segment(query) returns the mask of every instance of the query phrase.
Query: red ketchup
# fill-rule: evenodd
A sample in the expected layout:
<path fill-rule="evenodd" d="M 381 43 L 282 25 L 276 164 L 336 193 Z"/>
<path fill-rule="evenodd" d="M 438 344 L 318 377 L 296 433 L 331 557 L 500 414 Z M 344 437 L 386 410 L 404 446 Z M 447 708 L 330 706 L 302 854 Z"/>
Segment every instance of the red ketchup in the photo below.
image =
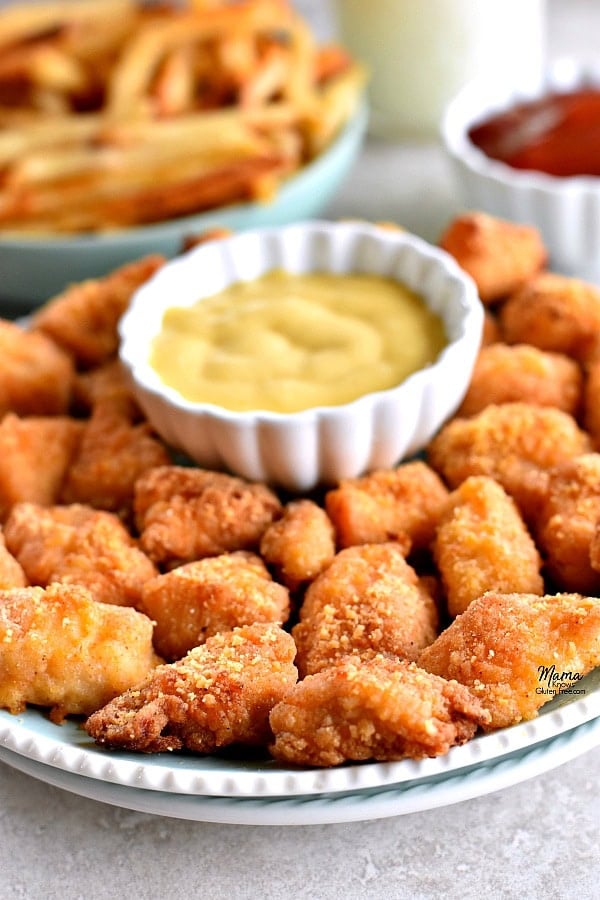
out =
<path fill-rule="evenodd" d="M 507 111 L 483 121 L 470 129 L 469 137 L 488 157 L 499 160 L 514 168 L 532 170 L 563 177 L 583 175 L 600 176 L 600 89 L 587 88 L 569 93 L 552 94 L 536 101 L 520 104 Z"/>

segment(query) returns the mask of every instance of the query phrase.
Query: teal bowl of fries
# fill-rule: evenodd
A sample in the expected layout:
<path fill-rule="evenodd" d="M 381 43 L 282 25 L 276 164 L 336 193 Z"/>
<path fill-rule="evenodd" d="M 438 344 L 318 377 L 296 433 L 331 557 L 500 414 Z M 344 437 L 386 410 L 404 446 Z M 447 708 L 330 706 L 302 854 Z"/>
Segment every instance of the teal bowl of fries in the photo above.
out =
<path fill-rule="evenodd" d="M 12 235 L 8 232 L 0 233 L 0 300 L 4 314 L 21 314 L 26 313 L 62 290 L 69 284 L 102 275 L 128 261 L 156 252 L 172 257 L 182 251 L 186 241 L 214 228 L 219 228 L 241 231 L 260 227 L 281 225 L 322 215 L 333 196 L 348 174 L 360 151 L 367 127 L 368 111 L 365 103 L 361 103 L 331 144 L 315 158 L 284 181 L 273 198 L 266 202 L 247 202 L 224 206 L 205 212 L 154 224 L 79 236 Z"/>

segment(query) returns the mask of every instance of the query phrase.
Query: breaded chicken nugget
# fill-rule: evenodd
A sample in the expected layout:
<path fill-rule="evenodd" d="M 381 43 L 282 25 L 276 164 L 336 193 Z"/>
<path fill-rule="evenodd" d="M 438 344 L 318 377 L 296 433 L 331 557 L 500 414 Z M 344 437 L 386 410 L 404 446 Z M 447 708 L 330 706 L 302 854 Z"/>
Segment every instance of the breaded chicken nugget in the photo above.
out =
<path fill-rule="evenodd" d="M 600 289 L 577 279 L 558 274 L 546 272 L 539 275 L 510 297 L 500 311 L 500 324 L 503 337 L 508 344 L 527 343 L 547 351 L 562 353 L 582 363 L 598 356 L 600 347 Z"/>
<path fill-rule="evenodd" d="M 34 504 L 22 503 L 14 507 L 5 526 L 5 535 L 8 548 L 22 566 L 31 584 L 45 586 L 53 582 L 85 585 L 95 600 L 106 603 L 136 606 L 140 603 L 143 585 L 158 574 L 154 566 L 139 548 L 119 519 L 111 513 L 96 511 L 81 505 L 43 508 Z"/>
<path fill-rule="evenodd" d="M 600 520 L 596 525 L 590 546 L 590 564 L 595 571 L 600 573 Z"/>
<path fill-rule="evenodd" d="M 454 257 L 458 263 L 475 281 L 482 301 L 487 304 L 493 303 L 514 291 L 539 271 L 546 264 L 547 254 L 538 231 L 532 227 L 516 224 L 478 212 L 469 212 L 454 219 L 440 238 L 440 246 Z"/>
<path fill-rule="evenodd" d="M 166 574 L 155 577 L 144 585 L 141 609 L 155 621 L 154 643 L 158 653 L 169 660 L 180 659 L 192 648 L 204 643 L 209 636 L 239 626 L 262 622 L 285 623 L 289 614 L 289 595 L 286 588 L 272 580 L 266 567 L 259 556 L 242 550 L 233 553 L 204 559 L 183 565 Z"/>
<path fill-rule="evenodd" d="M 585 428 L 590 435 L 592 440 L 594 449 L 600 451 L 600 359 L 587 366 L 585 374 L 585 382 L 583 396 L 583 423 Z"/>
<path fill-rule="evenodd" d="M 109 399 L 97 404 L 85 426 L 80 444 L 68 472 L 60 498 L 63 503 L 86 503 L 96 508 L 113 511 L 126 517 L 132 512 L 135 482 L 148 470 L 170 463 L 170 457 L 164 445 L 155 437 L 149 424 L 132 425 L 128 417 Z"/>
<path fill-rule="evenodd" d="M 496 316 L 489 309 L 485 309 L 481 342 L 481 347 L 489 346 L 501 340 L 500 327 Z"/>
<path fill-rule="evenodd" d="M 19 415 L 54 415 L 66 413 L 69 405 L 74 375 L 73 363 L 70 357 L 45 335 L 26 331 L 11 322 L 0 320 L 0 420 L 6 412 L 11 411 Z"/>
<path fill-rule="evenodd" d="M 28 585 L 28 581 L 23 569 L 17 560 L 7 549 L 3 532 L 0 527 L 0 590 L 5 590 L 20 587 L 24 587 Z"/>
<path fill-rule="evenodd" d="M 335 536 L 333 526 L 325 511 L 314 502 L 305 499 L 290 502 L 285 506 L 282 518 L 268 526 L 262 537 L 260 544 L 260 552 L 266 563 L 273 566 L 279 579 L 292 590 L 304 583 L 314 580 L 331 562 L 335 554 Z"/>
<path fill-rule="evenodd" d="M 126 309 L 135 290 L 151 277 L 164 262 L 164 257 L 155 254 L 125 265 L 102 278 L 74 284 L 59 295 L 48 301 L 32 318 L 32 328 L 46 334 L 76 359 L 77 363 L 83 367 L 98 365 L 116 353 L 118 346 L 117 324 Z"/>
<path fill-rule="evenodd" d="M 135 513 L 141 536 L 141 548 L 156 562 L 175 563 L 186 562 L 231 551 L 256 549 L 267 526 L 282 514 L 282 506 L 275 494 L 262 484 L 249 483 L 239 478 L 200 469 L 174 466 L 165 466 L 150 470 L 137 481 L 135 488 Z"/>
<path fill-rule="evenodd" d="M 468 391 L 456 415 L 466 417 L 479 413 L 488 405 L 512 402 L 521 402 L 558 408 L 574 416 L 578 413 L 582 397 L 583 375 L 578 363 L 561 354 L 544 352 L 532 346 L 523 344 L 511 345 L 496 343 L 482 349 L 477 358 Z"/>
<path fill-rule="evenodd" d="M 501 405 L 491 405 L 477 415 L 469 419 L 458 418 L 445 425 L 428 447 L 428 462 L 456 489 L 470 475 L 487 475 L 497 480 L 514 499 L 526 521 L 530 524 L 534 521 L 547 489 L 547 470 L 565 460 L 589 451 L 590 443 L 588 435 L 581 431 L 572 417 L 560 410 L 523 403 L 509 403 Z"/>
<path fill-rule="evenodd" d="M 413 660 L 420 650 L 435 639 L 438 620 L 436 604 L 419 581 L 413 568 L 405 561 L 402 549 L 393 543 L 363 545 L 346 549 L 337 554 L 332 563 L 308 588 L 300 613 L 300 622 L 291 630 L 298 649 L 297 664 L 301 677 L 329 667 L 343 656 L 369 651 L 388 653 Z"/>
<path fill-rule="evenodd" d="M 486 591 L 494 589 L 501 593 L 523 593 L 544 594 L 544 584 L 540 574 L 541 562 L 539 554 L 514 502 L 497 482 L 485 476 L 474 476 L 467 479 L 450 495 L 447 507 L 439 524 L 434 545 L 434 557 L 439 569 L 446 592 L 449 613 L 453 617 L 464 611 L 471 602 Z"/>
<path fill-rule="evenodd" d="M 528 594 L 504 594 L 489 592 L 474 601 L 418 658 L 418 665 L 433 673 L 448 679 L 455 679 L 471 689 L 491 715 L 490 728 L 500 728 L 536 717 L 539 708 L 553 696 L 553 691 L 545 688 L 563 689 L 571 687 L 573 682 L 600 664 L 600 599 L 571 594 L 541 597 Z M 549 672 L 567 675 L 551 684 L 547 681 Z"/>
<path fill-rule="evenodd" d="M 0 520 L 5 519 L 14 504 L 21 501 L 29 501 L 44 505 L 50 505 L 56 502 L 64 480 L 66 472 L 79 443 L 84 427 L 83 423 L 67 417 L 33 417 L 21 418 L 8 413 L 0 423 Z"/>
<path fill-rule="evenodd" d="M 600 453 L 584 454 L 550 469 L 548 490 L 537 520 L 537 534 L 540 547 L 545 554 L 547 570 L 560 590 L 594 594 L 600 592 L 600 573 L 592 567 L 590 557 L 591 545 L 600 517 Z"/>
<path fill-rule="evenodd" d="M 333 766 L 347 761 L 417 759 L 445 754 L 452 746 L 468 741 L 488 718 L 478 700 L 463 685 L 431 675 L 409 662 L 377 655 L 369 659 L 347 656 L 334 667 L 307 677 L 296 685 L 271 712 L 270 722 L 276 740 L 270 749 L 275 758 L 294 765 Z"/>
<path fill-rule="evenodd" d="M 215 635 L 175 664 L 159 666 L 140 684 L 114 700 L 87 720 L 84 728 L 98 743 L 111 747 L 148 752 L 159 752 L 184 748 L 203 754 L 233 743 L 266 745 L 271 736 L 268 718 L 270 712 L 296 682 L 297 673 L 293 663 L 295 648 L 292 637 L 275 624 L 255 624 Z"/>
<path fill-rule="evenodd" d="M 78 586 L 52 585 L 46 590 L 36 587 L 0 591 L 0 705 L 14 713 L 21 712 L 28 703 L 52 708 L 51 718 L 59 722 L 68 714 L 89 714 L 143 678 L 159 662 L 152 649 L 152 621 L 134 609 L 96 603 L 86 589 Z"/>
<path fill-rule="evenodd" d="M 73 386 L 74 401 L 79 408 L 89 413 L 97 404 L 110 402 L 116 407 L 129 413 L 132 418 L 139 418 L 139 411 L 131 389 L 131 384 L 119 359 L 114 358 L 88 371 L 76 374 Z"/>
<path fill-rule="evenodd" d="M 337 489 L 328 492 L 326 496 L 326 510 L 335 527 L 338 544 L 341 548 L 361 544 L 397 540 L 405 545 L 406 553 L 411 547 L 418 548 L 427 547 L 433 538 L 438 520 L 449 493 L 436 473 L 425 462 L 417 461 L 402 465 L 395 469 L 376 471 L 364 477 L 343 481 Z"/>

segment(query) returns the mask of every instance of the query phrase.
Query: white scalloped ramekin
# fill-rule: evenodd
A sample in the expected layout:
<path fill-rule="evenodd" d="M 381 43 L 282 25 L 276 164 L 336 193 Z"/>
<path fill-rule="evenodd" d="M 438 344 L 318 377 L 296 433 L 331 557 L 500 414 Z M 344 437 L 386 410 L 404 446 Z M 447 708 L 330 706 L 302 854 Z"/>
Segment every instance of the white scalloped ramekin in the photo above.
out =
<path fill-rule="evenodd" d="M 582 64 L 570 59 L 560 59 L 546 71 L 538 84 L 526 90 L 516 91 L 505 83 L 476 80 L 467 85 L 446 108 L 441 127 L 442 140 L 451 160 L 464 205 L 468 208 L 484 211 L 502 218 L 538 227 L 549 253 L 551 269 L 600 283 L 600 177 L 557 177 L 538 172 L 514 169 L 502 162 L 489 158 L 469 140 L 468 133 L 471 127 L 522 102 L 533 100 L 552 93 L 563 93 L 592 86 L 600 89 L 600 64 Z"/>
<path fill-rule="evenodd" d="M 409 234 L 387 230 L 362 222 L 333 223 L 309 222 L 285 227 L 241 233 L 230 238 L 202 245 L 167 264 L 138 290 L 120 324 L 121 359 L 131 375 L 137 399 L 154 428 L 171 445 L 182 450 L 201 466 L 227 470 L 252 480 L 264 481 L 297 491 L 390 466 L 421 449 L 458 406 L 466 391 L 480 342 L 483 312 L 472 281 L 448 255 Z M 264 411 L 232 412 L 213 405 L 190 402 L 163 383 L 149 363 L 150 347 L 168 307 L 190 305 L 227 287 L 232 282 L 254 279 L 275 268 L 291 272 L 372 273 L 394 278 L 416 291 L 443 320 L 449 342 L 435 362 L 410 376 L 395 388 L 366 395 L 342 406 L 315 408 L 288 414 Z"/>

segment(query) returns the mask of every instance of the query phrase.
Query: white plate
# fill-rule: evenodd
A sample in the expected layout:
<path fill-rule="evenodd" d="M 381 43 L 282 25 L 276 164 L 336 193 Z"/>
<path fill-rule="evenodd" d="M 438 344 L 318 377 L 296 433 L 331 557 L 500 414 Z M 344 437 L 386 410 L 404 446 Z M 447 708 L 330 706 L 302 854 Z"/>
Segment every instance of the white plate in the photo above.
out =
<path fill-rule="evenodd" d="M 40 711 L 31 708 L 18 717 L 0 710 L 0 747 L 26 758 L 56 769 L 94 780 L 132 788 L 166 793 L 241 798 L 263 798 L 317 795 L 324 793 L 356 791 L 420 781 L 433 776 L 444 776 L 480 765 L 535 746 L 600 716 L 600 667 L 576 684 L 586 694 L 556 697 L 542 709 L 537 719 L 479 737 L 441 757 L 416 761 L 408 760 L 391 763 L 370 763 L 326 769 L 293 769 L 264 758 L 234 757 L 229 754 L 219 757 L 174 753 L 148 755 L 109 751 L 96 746 L 74 720 L 59 726 L 54 724 Z"/>
<path fill-rule="evenodd" d="M 526 749 L 506 759 L 486 763 L 470 771 L 436 777 L 416 785 L 309 797 L 248 799 L 216 797 L 205 797 L 143 790 L 87 778 L 46 765 L 0 748 L 0 761 L 51 785 L 91 799 L 132 810 L 195 821 L 244 825 L 296 825 L 341 823 L 397 816 L 453 804 L 511 786 L 555 768 L 600 745 L 600 717 L 534 747 Z"/>

